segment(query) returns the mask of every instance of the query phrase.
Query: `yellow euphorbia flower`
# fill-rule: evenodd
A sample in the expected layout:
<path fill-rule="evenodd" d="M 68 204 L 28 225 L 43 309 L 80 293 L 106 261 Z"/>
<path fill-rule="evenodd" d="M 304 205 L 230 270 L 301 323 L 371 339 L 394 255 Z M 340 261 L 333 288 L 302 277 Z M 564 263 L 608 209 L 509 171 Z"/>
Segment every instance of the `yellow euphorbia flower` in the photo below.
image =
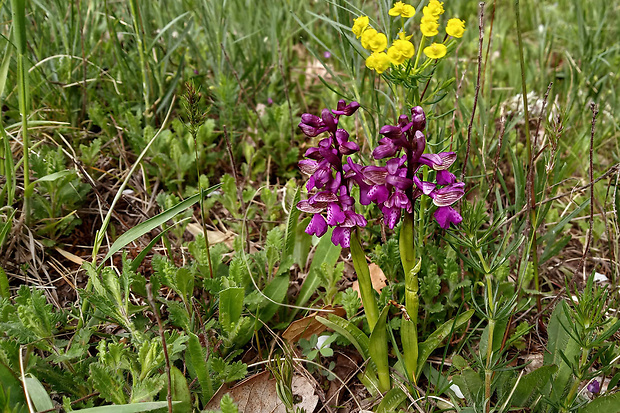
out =
<path fill-rule="evenodd" d="M 456 38 L 460 38 L 463 36 L 465 29 L 465 21 L 457 18 L 453 18 L 448 20 L 446 28 L 446 33 L 450 36 Z"/>
<path fill-rule="evenodd" d="M 385 34 L 377 32 L 374 28 L 368 28 L 362 33 L 361 40 L 362 45 L 365 49 L 370 50 L 374 52 L 379 52 L 384 50 L 387 46 L 387 38 Z"/>
<path fill-rule="evenodd" d="M 405 18 L 409 18 L 415 16 L 415 9 L 413 6 L 406 4 L 401 1 L 397 1 L 394 5 L 388 12 L 390 16 L 401 16 Z"/>
<path fill-rule="evenodd" d="M 356 38 L 359 38 L 368 26 L 369 24 L 369 17 L 367 16 L 361 16 L 355 19 L 354 20 L 354 24 L 352 28 L 353 33 L 356 35 Z"/>
<path fill-rule="evenodd" d="M 447 48 L 445 45 L 438 43 L 432 43 L 431 45 L 427 47 L 423 50 L 426 56 L 432 59 L 439 59 L 445 56 L 447 52 Z"/>
<path fill-rule="evenodd" d="M 437 19 L 431 16 L 425 15 L 421 20 L 420 29 L 424 36 L 429 37 L 434 36 L 438 34 L 438 29 L 439 25 Z"/>
<path fill-rule="evenodd" d="M 410 41 L 404 40 L 399 39 L 394 41 L 391 47 L 388 49 L 387 54 L 390 59 L 391 63 L 398 65 L 402 64 L 406 59 L 410 59 L 414 54 L 414 46 Z"/>
<path fill-rule="evenodd" d="M 436 18 L 437 18 L 442 14 L 444 13 L 443 4 L 443 2 L 439 2 L 438 0 L 430 0 L 429 4 L 423 8 L 423 12 L 425 16 L 432 16 Z"/>
<path fill-rule="evenodd" d="M 385 52 L 375 52 L 370 55 L 366 60 L 366 65 L 370 70 L 375 70 L 379 73 L 382 73 L 390 67 L 390 59 Z"/>
<path fill-rule="evenodd" d="M 406 36 L 406 34 L 402 31 L 398 33 L 398 36 L 400 40 L 404 40 L 408 41 L 414 36 L 412 35 Z"/>

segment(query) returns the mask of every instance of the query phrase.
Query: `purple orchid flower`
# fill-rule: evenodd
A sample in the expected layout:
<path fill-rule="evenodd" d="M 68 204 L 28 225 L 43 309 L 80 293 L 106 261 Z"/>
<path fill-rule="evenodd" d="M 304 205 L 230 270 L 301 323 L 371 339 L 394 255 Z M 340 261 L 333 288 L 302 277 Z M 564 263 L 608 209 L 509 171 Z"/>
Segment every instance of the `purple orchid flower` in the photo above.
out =
<path fill-rule="evenodd" d="M 411 118 L 405 115 L 400 116 L 396 125 L 385 125 L 378 132 L 383 135 L 373 153 L 373 157 L 378 160 L 389 158 L 384 167 L 368 166 L 356 171 L 356 181 L 364 183 L 368 187 L 363 189 L 366 198 L 378 204 L 383 212 L 385 224 L 392 229 L 400 218 L 402 208 L 411 213 L 413 202 L 422 195 L 430 197 L 438 208 L 434 215 L 440 226 L 445 229 L 462 221 L 460 214 L 451 206 L 464 195 L 464 184 L 456 182 L 456 177 L 446 170 L 456 161 L 456 154 L 452 152 L 443 152 L 436 154 L 424 153 L 426 146 L 426 139 L 423 132 L 426 125 L 426 116 L 420 105 L 411 109 Z M 416 174 L 424 165 L 436 172 L 436 183 L 422 181 Z"/>
<path fill-rule="evenodd" d="M 348 104 L 343 100 L 339 100 L 336 110 L 323 109 L 320 117 L 310 114 L 303 114 L 299 126 L 303 133 L 310 138 L 328 131 L 329 136 L 319 141 L 318 146 L 309 148 L 305 154 L 306 159 L 299 162 L 300 170 L 311 177 L 307 181 L 306 187 L 309 192 L 316 191 L 306 200 L 300 201 L 297 205 L 298 209 L 304 212 L 314 214 L 306 229 L 306 233 L 320 237 L 326 233 L 329 227 L 334 227 L 332 235 L 332 242 L 345 248 L 350 246 L 351 231 L 356 227 L 364 227 L 368 223 L 362 215 L 355 213 L 355 201 L 350 195 L 350 190 L 356 179 L 356 171 L 361 172 L 357 165 L 353 164 L 348 156 L 360 150 L 359 145 L 349 140 L 349 133 L 345 130 L 338 127 L 339 116 L 350 116 L 356 112 L 360 105 L 354 101 Z M 342 161 L 346 155 L 346 162 Z"/>

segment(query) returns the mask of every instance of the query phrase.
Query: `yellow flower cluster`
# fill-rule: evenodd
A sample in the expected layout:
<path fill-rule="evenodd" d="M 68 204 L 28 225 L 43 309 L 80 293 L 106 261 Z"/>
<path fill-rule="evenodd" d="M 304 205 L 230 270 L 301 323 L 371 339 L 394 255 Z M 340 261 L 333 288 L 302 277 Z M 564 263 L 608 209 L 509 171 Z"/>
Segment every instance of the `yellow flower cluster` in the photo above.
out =
<path fill-rule="evenodd" d="M 416 11 L 414 7 L 410 5 L 406 4 L 401 1 L 397 1 L 394 5 L 389 11 L 388 14 L 395 17 L 400 16 L 404 18 L 410 18 L 414 16 Z"/>
<path fill-rule="evenodd" d="M 457 18 L 453 18 L 448 20 L 446 29 L 446 33 L 450 36 L 456 38 L 460 38 L 463 36 L 465 29 L 465 21 Z"/>
<path fill-rule="evenodd" d="M 431 37 L 438 34 L 438 29 L 439 25 L 438 21 L 440 16 L 444 13 L 443 3 L 436 0 L 430 0 L 429 4 L 423 8 L 423 16 L 421 20 L 420 29 L 423 35 L 427 37 Z"/>
<path fill-rule="evenodd" d="M 404 31 L 398 32 L 398 39 L 394 40 L 388 49 L 388 37 L 370 26 L 369 16 L 361 16 L 355 19 L 351 30 L 361 42 L 362 46 L 371 52 L 366 61 L 366 66 L 370 69 L 382 73 L 393 65 L 401 65 L 414 56 L 415 48 L 410 40 L 412 35 L 407 36 Z M 443 2 L 436 0 L 429 0 L 428 4 L 423 9 L 423 16 L 420 23 L 420 30 L 424 37 L 433 37 L 439 33 L 439 18 L 444 13 Z M 416 11 L 414 7 L 398 0 L 388 12 L 390 16 L 406 19 L 414 17 Z M 446 28 L 446 34 L 454 38 L 461 38 L 465 30 L 465 22 L 457 18 L 453 18 L 448 21 Z M 431 59 L 439 59 L 445 56 L 448 50 L 444 43 L 434 43 L 423 49 L 425 55 Z M 415 62 L 417 67 L 419 52 Z M 406 21 L 402 20 L 403 29 Z M 420 44 L 420 48 L 424 45 Z"/>

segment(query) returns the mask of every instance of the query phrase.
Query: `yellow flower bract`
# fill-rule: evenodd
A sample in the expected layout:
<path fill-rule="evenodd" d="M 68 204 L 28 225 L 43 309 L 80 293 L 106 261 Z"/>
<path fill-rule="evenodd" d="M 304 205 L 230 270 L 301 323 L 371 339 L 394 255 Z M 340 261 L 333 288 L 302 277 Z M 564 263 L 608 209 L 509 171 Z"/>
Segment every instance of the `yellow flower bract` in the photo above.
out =
<path fill-rule="evenodd" d="M 447 48 L 445 45 L 438 43 L 432 43 L 431 45 L 423 49 L 424 53 L 428 58 L 435 59 L 439 59 L 445 56 L 447 52 Z"/>
<path fill-rule="evenodd" d="M 410 18 L 414 16 L 416 11 L 414 7 L 410 5 L 406 4 L 401 1 L 397 1 L 394 5 L 388 12 L 390 16 L 401 16 L 404 18 Z"/>
<path fill-rule="evenodd" d="M 465 29 L 465 21 L 457 18 L 453 18 L 448 20 L 446 28 L 446 33 L 450 36 L 456 38 L 460 38 L 463 36 Z"/>
<path fill-rule="evenodd" d="M 370 50 L 374 52 L 379 52 L 384 50 L 387 46 L 387 38 L 385 34 L 377 32 L 375 29 L 369 28 L 362 33 L 361 40 L 362 45 L 365 49 Z"/>
<path fill-rule="evenodd" d="M 354 20 L 354 24 L 352 28 L 353 33 L 356 35 L 356 38 L 359 38 L 368 26 L 369 24 L 369 17 L 367 16 L 361 16 L 355 19 Z"/>
<path fill-rule="evenodd" d="M 391 63 L 398 65 L 402 64 L 404 61 L 413 57 L 415 49 L 413 44 L 407 40 L 403 40 L 399 39 L 394 41 L 391 47 L 388 49 L 387 54 L 390 59 Z"/>
<path fill-rule="evenodd" d="M 423 12 L 425 16 L 432 16 L 438 19 L 440 15 L 444 13 L 443 2 L 439 2 L 438 0 L 430 0 L 429 4 L 423 8 Z"/>
<path fill-rule="evenodd" d="M 377 71 L 378 73 L 382 73 L 389 68 L 391 63 L 388 55 L 384 52 L 377 52 L 371 54 L 366 60 L 366 65 L 369 69 Z"/>

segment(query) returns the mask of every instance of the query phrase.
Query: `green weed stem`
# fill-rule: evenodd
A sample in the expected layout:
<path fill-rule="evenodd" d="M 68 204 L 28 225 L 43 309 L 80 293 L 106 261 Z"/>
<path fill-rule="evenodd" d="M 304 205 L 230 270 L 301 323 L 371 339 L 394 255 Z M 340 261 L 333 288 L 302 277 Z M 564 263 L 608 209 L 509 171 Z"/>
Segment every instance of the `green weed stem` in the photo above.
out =
<path fill-rule="evenodd" d="M 26 39 L 25 0 L 11 0 L 12 13 L 13 19 L 13 30 L 17 52 L 17 70 L 19 110 L 21 115 L 22 123 L 23 159 L 24 183 L 24 191 L 23 212 L 25 216 L 25 221 L 28 225 L 31 221 L 30 206 L 32 188 L 30 188 L 30 159 L 29 155 L 30 147 L 30 143 L 28 131 L 28 72 L 26 69 Z"/>

